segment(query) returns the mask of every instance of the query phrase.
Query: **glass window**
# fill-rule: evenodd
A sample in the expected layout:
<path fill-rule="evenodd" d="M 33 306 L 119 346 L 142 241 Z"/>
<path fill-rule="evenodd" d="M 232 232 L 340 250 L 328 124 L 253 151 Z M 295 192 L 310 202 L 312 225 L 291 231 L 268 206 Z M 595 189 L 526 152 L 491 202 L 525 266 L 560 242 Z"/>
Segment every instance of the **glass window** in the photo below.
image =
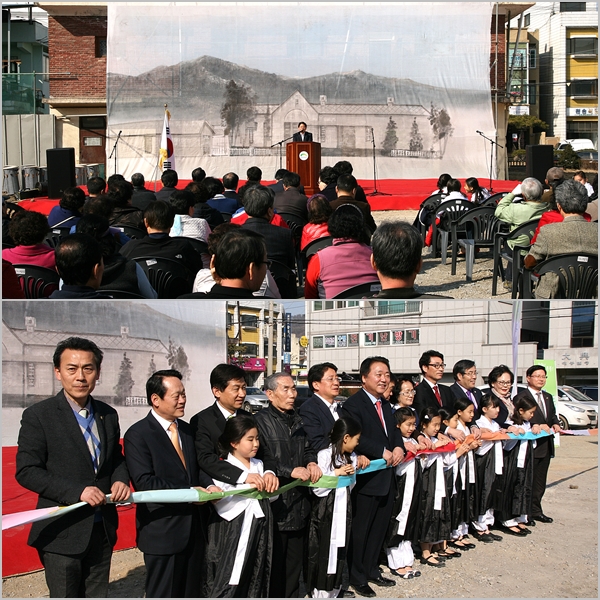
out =
<path fill-rule="evenodd" d="M 96 45 L 95 54 L 96 58 L 105 57 L 107 56 L 107 37 L 96 37 Z"/>
<path fill-rule="evenodd" d="M 529 103 L 530 105 L 534 105 L 536 104 L 537 96 L 537 88 L 536 81 L 532 80 L 531 81 L 529 87 L 528 85 L 529 93 Z"/>
<path fill-rule="evenodd" d="M 337 347 L 342 348 L 347 347 L 348 345 L 348 336 L 345 334 L 339 334 L 341 335 L 337 335 Z"/>
<path fill-rule="evenodd" d="M 530 45 L 529 50 L 529 68 L 532 69 L 536 69 L 537 67 L 537 49 L 536 45 Z"/>
<path fill-rule="evenodd" d="M 364 336 L 364 346 L 375 346 L 377 342 L 377 335 L 374 331 L 369 333 L 365 333 Z"/>
<path fill-rule="evenodd" d="M 390 334 L 389 330 L 384 332 L 378 332 L 378 344 L 381 345 L 389 345 L 390 343 Z"/>
<path fill-rule="evenodd" d="M 359 305 L 359 301 L 355 300 L 349 300 L 346 305 L 348 308 L 353 307 L 358 307 Z"/>
<path fill-rule="evenodd" d="M 256 329 L 258 326 L 258 318 L 256 315 L 242 314 L 240 317 L 241 326 L 245 328 L 252 328 Z"/>
<path fill-rule="evenodd" d="M 560 2 L 560 12 L 586 12 L 586 2 Z"/>
<path fill-rule="evenodd" d="M 576 38 L 571 38 L 567 40 L 567 53 L 574 55 L 598 55 L 598 39 L 595 37 L 578 37 Z"/>
<path fill-rule="evenodd" d="M 322 349 L 324 341 L 323 336 L 314 336 L 313 339 L 313 349 Z"/>
<path fill-rule="evenodd" d="M 323 302 L 321 301 L 314 301 L 313 304 L 313 310 L 318 311 L 323 310 Z"/>
<path fill-rule="evenodd" d="M 410 330 L 406 330 L 406 343 L 409 344 L 417 344 L 419 343 L 420 331 L 417 329 L 408 329 Z"/>
<path fill-rule="evenodd" d="M 394 330 L 396 331 L 392 331 L 392 344 L 396 345 L 399 344 L 404 344 L 405 342 L 405 334 L 404 330 Z"/>
<path fill-rule="evenodd" d="M 598 79 L 590 79 L 588 80 L 572 80 L 568 88 L 568 93 L 570 97 L 598 97 Z"/>
<path fill-rule="evenodd" d="M 577 302 L 573 302 L 572 311 L 571 336 L 571 347 L 593 347 L 594 343 L 595 307 L 595 302 L 591 301 L 581 301 Z"/>
<path fill-rule="evenodd" d="M 334 307 L 334 301 L 327 301 L 326 299 L 324 306 L 325 310 L 332 310 Z"/>
<path fill-rule="evenodd" d="M 335 335 L 327 335 L 324 340 L 324 344 L 325 348 L 335 348 Z"/>
<path fill-rule="evenodd" d="M 355 347 L 359 346 L 359 334 L 357 333 L 352 333 L 348 334 L 348 346 L 351 347 Z"/>
<path fill-rule="evenodd" d="M 27 383 L 28 387 L 35 387 L 35 363 L 28 363 L 27 366 Z"/>
<path fill-rule="evenodd" d="M 523 24 L 526 28 L 530 26 L 530 20 L 531 16 L 529 13 L 524 15 L 524 24 Z"/>

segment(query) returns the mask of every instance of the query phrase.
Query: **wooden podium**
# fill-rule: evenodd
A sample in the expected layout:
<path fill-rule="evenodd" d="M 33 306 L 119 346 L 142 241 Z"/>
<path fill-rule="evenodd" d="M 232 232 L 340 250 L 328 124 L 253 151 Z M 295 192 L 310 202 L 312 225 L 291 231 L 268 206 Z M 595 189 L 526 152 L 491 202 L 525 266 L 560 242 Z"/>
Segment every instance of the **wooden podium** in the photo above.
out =
<path fill-rule="evenodd" d="M 287 170 L 297 173 L 301 179 L 301 183 L 304 187 L 305 194 L 309 197 L 319 191 L 318 182 L 319 174 L 321 167 L 321 144 L 317 142 L 289 142 L 286 147 L 286 166 Z"/>

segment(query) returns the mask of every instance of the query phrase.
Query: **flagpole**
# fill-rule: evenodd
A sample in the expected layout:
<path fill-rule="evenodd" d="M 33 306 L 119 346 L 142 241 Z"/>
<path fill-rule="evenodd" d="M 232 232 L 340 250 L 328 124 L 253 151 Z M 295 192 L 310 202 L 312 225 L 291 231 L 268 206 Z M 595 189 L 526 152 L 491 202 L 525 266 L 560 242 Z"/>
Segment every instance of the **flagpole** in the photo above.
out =
<path fill-rule="evenodd" d="M 159 149 L 159 156 L 152 175 L 154 183 L 154 192 L 156 192 L 156 188 L 157 184 L 156 175 L 160 166 L 161 160 L 160 147 Z M 164 106 L 164 110 L 166 113 L 168 105 L 165 102 Z M 161 139 L 160 144 L 162 148 L 162 131 L 161 133 Z M 164 127 L 164 114 L 163 116 L 163 129 Z"/>

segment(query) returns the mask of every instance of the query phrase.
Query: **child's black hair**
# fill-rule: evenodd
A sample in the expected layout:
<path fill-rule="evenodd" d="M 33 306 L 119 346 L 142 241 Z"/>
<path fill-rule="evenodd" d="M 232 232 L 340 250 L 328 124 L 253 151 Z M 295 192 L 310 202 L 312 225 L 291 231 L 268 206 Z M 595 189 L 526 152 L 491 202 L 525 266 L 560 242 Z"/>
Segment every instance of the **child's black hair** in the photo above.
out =
<path fill-rule="evenodd" d="M 416 416 L 412 409 L 408 407 L 401 407 L 394 412 L 394 417 L 398 425 L 400 425 L 404 422 L 413 417 L 416 421 Z"/>
<path fill-rule="evenodd" d="M 449 420 L 454 417 L 457 413 L 453 404 L 453 408 L 447 408 L 443 407 L 438 410 L 438 413 L 441 419 L 442 423 Z"/>
<path fill-rule="evenodd" d="M 225 458 L 228 454 L 233 452 L 232 443 L 238 443 L 246 434 L 250 430 L 254 428 L 258 429 L 255 419 L 251 416 L 246 414 L 240 414 L 227 420 L 224 431 L 218 440 L 218 446 L 221 458 Z"/>
<path fill-rule="evenodd" d="M 495 408 L 500 406 L 500 399 L 494 394 L 490 393 L 483 397 L 480 402 L 480 410 L 483 415 L 483 408 L 488 408 L 493 407 Z"/>
<path fill-rule="evenodd" d="M 531 398 L 527 396 L 520 396 L 513 401 L 514 408 L 514 412 L 511 418 L 515 425 L 521 425 L 524 421 L 521 414 L 519 412 L 520 409 L 526 411 L 538 406 L 536 402 Z"/>
<path fill-rule="evenodd" d="M 432 407 L 427 407 L 422 410 L 420 417 L 420 430 L 422 431 L 426 425 L 428 425 L 435 416 L 440 416 L 439 409 Z"/>
<path fill-rule="evenodd" d="M 330 433 L 330 439 L 332 446 L 332 464 L 334 469 L 350 463 L 350 454 L 344 453 L 342 449 L 345 435 L 353 437 L 361 433 L 361 426 L 359 422 L 350 417 L 340 417 L 335 423 Z"/>

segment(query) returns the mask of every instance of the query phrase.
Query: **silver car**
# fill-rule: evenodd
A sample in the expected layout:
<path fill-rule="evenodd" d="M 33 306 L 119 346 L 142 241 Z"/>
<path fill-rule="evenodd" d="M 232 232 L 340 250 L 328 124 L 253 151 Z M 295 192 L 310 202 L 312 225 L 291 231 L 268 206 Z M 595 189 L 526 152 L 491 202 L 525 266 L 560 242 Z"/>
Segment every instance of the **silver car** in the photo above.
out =
<path fill-rule="evenodd" d="M 556 405 L 558 416 L 562 429 L 585 428 L 593 428 L 597 427 L 598 421 L 598 402 L 594 401 L 578 390 L 570 386 L 558 386 L 558 401 Z"/>
<path fill-rule="evenodd" d="M 268 406 L 269 402 L 265 392 L 256 387 L 247 387 L 246 391 L 247 393 L 242 408 L 248 412 L 255 413 Z"/>

